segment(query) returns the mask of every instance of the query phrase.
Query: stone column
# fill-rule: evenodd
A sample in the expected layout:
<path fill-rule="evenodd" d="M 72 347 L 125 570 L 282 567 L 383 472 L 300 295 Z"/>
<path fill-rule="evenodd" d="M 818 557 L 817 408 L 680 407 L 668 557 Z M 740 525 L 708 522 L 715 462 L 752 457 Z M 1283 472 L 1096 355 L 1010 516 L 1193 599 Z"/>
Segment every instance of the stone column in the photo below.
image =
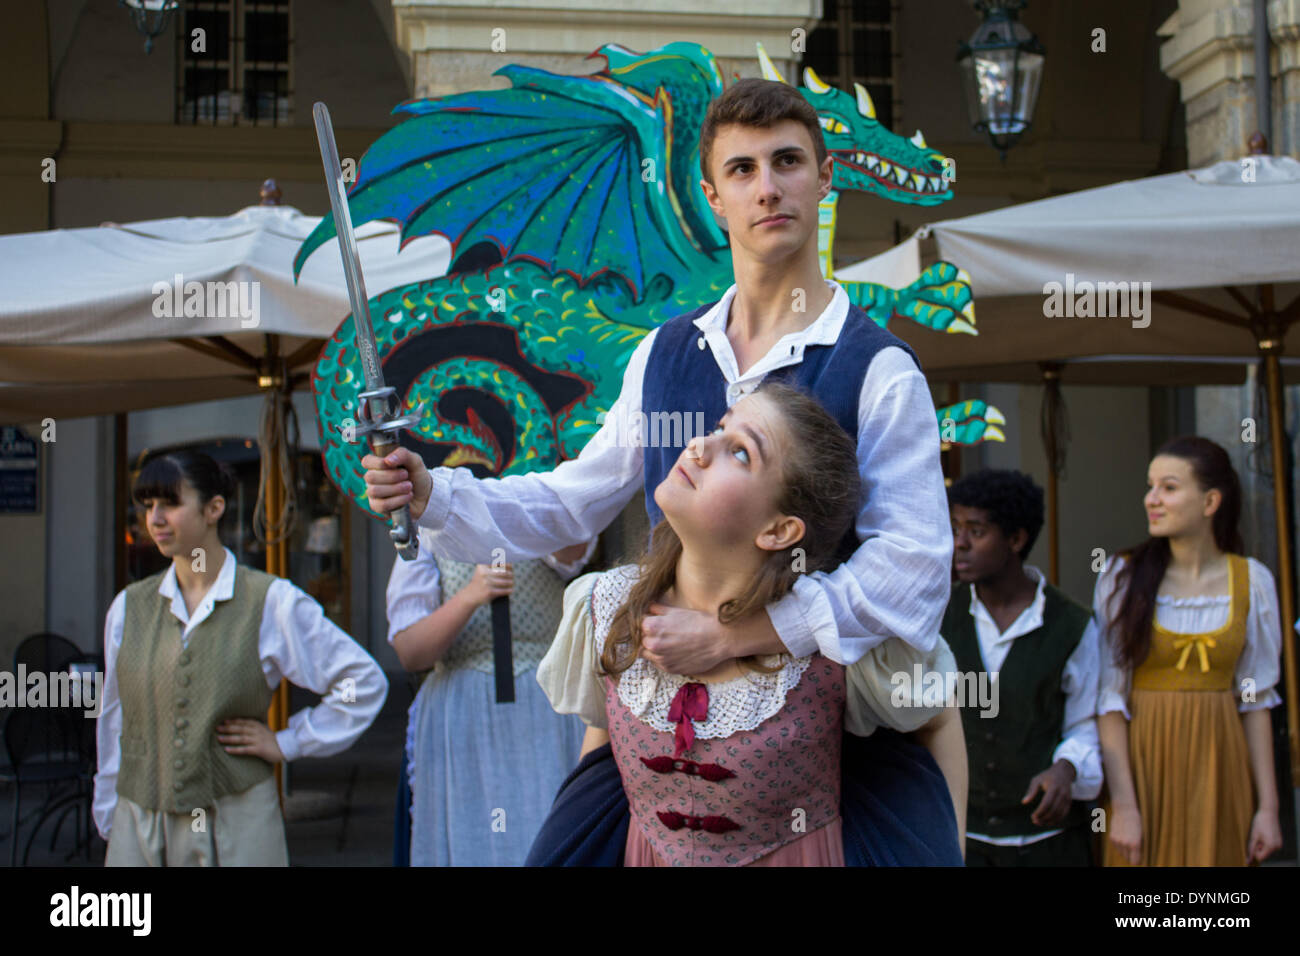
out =
<path fill-rule="evenodd" d="M 791 49 L 802 30 L 804 39 L 818 21 L 821 5 L 817 0 L 752 0 L 741 6 L 732 0 L 658 0 L 652 6 L 638 0 L 504 0 L 489 7 L 471 0 L 393 0 L 398 45 L 411 57 L 415 98 L 428 97 L 479 89 L 508 88 L 508 81 L 491 74 L 505 64 L 519 64 L 570 74 L 593 73 L 604 67 L 604 59 L 587 57 L 605 43 L 618 43 L 640 53 L 675 41 L 696 42 L 714 52 L 724 76 L 760 76 L 754 43 L 761 41 L 783 75 L 793 80 L 800 55 Z"/>
<path fill-rule="evenodd" d="M 1253 42 L 1253 0 L 1180 0 L 1179 9 L 1161 27 L 1158 34 L 1168 38 L 1159 51 L 1162 71 L 1179 82 L 1187 119 L 1188 163 L 1192 168 L 1247 155 L 1247 140 L 1258 127 L 1254 86 L 1256 70 Z M 1271 42 L 1272 111 L 1273 134 L 1269 152 L 1278 155 L 1296 155 L 1300 150 L 1300 0 L 1271 0 L 1268 7 Z"/>
<path fill-rule="evenodd" d="M 53 161 L 62 141 L 62 124 L 50 118 L 50 70 L 48 18 L 45 3 L 15 5 L 5 13 L 5 27 L 0 33 L 0 51 L 6 65 L 6 82 L 0 86 L 0 195 L 5 199 L 0 205 L 0 233 L 39 231 L 49 227 L 50 193 L 58 171 Z"/>

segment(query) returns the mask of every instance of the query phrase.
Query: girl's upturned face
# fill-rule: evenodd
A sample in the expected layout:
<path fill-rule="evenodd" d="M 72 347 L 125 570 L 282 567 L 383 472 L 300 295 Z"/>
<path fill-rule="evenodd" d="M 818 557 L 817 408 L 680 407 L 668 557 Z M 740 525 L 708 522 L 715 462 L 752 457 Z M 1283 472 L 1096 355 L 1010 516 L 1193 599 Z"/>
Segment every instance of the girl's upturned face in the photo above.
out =
<path fill-rule="evenodd" d="M 162 555 L 171 558 L 178 556 L 189 558 L 194 548 L 200 547 L 207 537 L 208 529 L 216 524 L 224 510 L 224 500 L 218 495 L 205 504 L 200 504 L 198 492 L 189 481 L 182 480 L 178 502 L 170 503 L 161 498 L 147 499 L 141 503 L 145 513 L 144 520 L 149 533 Z"/>
<path fill-rule="evenodd" d="M 1203 491 L 1198 484 L 1190 462 L 1173 456 L 1158 455 L 1152 461 L 1149 467 L 1144 507 L 1147 514 L 1149 535 L 1160 537 L 1174 537 L 1197 533 L 1201 525 L 1209 521 L 1221 497 L 1217 490 Z"/>
<path fill-rule="evenodd" d="M 754 544 L 761 532 L 780 516 L 777 506 L 784 479 L 781 465 L 789 439 L 787 428 L 769 399 L 762 395 L 749 395 L 727 411 L 711 434 L 691 439 L 671 471 L 655 490 L 654 499 L 683 541 L 691 540 L 724 546 Z"/>

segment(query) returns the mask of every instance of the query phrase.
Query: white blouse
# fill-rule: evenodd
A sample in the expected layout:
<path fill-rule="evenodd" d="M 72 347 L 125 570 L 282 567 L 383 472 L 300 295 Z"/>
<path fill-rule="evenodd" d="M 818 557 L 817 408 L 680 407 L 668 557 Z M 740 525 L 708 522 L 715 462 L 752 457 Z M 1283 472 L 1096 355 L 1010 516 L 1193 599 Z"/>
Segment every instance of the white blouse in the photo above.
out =
<path fill-rule="evenodd" d="M 276 578 L 267 590 L 259 629 L 258 650 L 262 671 L 269 689 L 278 688 L 281 678 L 322 696 L 320 703 L 291 715 L 287 728 L 275 733 L 276 741 L 287 763 L 302 757 L 325 757 L 345 751 L 361 736 L 381 710 L 389 686 L 383 671 L 363 647 L 326 617 L 320 604 L 286 579 Z M 117 684 L 116 661 L 123 637 L 126 591 L 119 592 L 106 615 L 103 705 L 97 724 L 98 770 L 93 783 L 93 819 L 103 839 L 108 840 L 117 801 L 116 783 L 120 765 L 121 707 Z M 187 645 L 196 627 L 211 615 L 216 602 L 232 599 L 236 564 L 232 551 L 224 549 L 224 560 L 216 580 L 191 616 L 178 586 L 174 566 L 163 576 L 157 592 L 169 600 L 172 614 L 183 623 L 182 645 Z"/>
<path fill-rule="evenodd" d="M 552 646 L 537 669 L 537 679 L 557 713 L 578 715 L 589 727 L 607 728 L 606 695 L 598 664 L 609 624 L 636 579 L 636 567 L 624 566 L 604 573 L 605 581 L 597 592 L 602 574 L 587 574 L 574 581 L 565 591 L 563 618 Z M 910 681 L 917 663 L 927 672 L 956 672 L 956 660 L 941 637 L 932 651 L 924 654 L 900 639 L 892 638 L 874 647 L 857 662 L 845 667 L 846 692 L 845 730 L 866 737 L 881 725 L 903 732 L 915 731 L 940 712 L 939 706 L 910 706 L 915 700 L 897 692 L 900 673 Z M 721 739 L 756 727 L 781 709 L 787 692 L 796 686 L 811 661 L 811 656 L 790 659 L 774 674 L 747 673 L 733 679 L 709 684 L 709 716 L 695 724 L 696 737 Z M 674 729 L 665 719 L 672 698 L 691 678 L 665 672 L 641 657 L 619 676 L 619 699 L 641 721 L 662 731 Z M 596 605 L 597 623 L 592 621 L 592 603 Z M 902 698 L 906 705 L 897 707 L 893 699 Z"/>
<path fill-rule="evenodd" d="M 1255 558 L 1248 558 L 1250 607 L 1246 622 L 1245 644 L 1236 666 L 1234 682 L 1238 696 L 1252 696 L 1242 693 L 1246 680 L 1254 681 L 1254 700 L 1239 700 L 1239 712 L 1271 708 L 1282 702 L 1275 688 L 1279 679 L 1281 634 L 1277 595 L 1273 574 Z M 1128 702 L 1131 685 L 1131 668 L 1117 666 L 1113 655 L 1117 635 L 1112 634 L 1107 605 L 1115 591 L 1116 576 L 1125 559 L 1115 554 L 1099 574 L 1094 592 L 1093 613 L 1101 639 L 1101 668 L 1097 715 L 1117 710 L 1131 720 Z M 1223 595 L 1177 598 L 1161 595 L 1156 598 L 1156 621 L 1162 628 L 1175 633 L 1202 633 L 1219 629 L 1228 622 L 1232 597 Z M 1123 596 L 1116 596 L 1110 611 L 1117 614 Z"/>
<path fill-rule="evenodd" d="M 417 557 L 409 561 L 399 559 L 395 556 L 386 592 L 386 604 L 388 623 L 387 641 L 391 646 L 396 635 L 436 611 L 443 601 L 439 568 L 433 555 L 434 541 L 432 533 L 424 528 L 418 528 L 419 550 Z M 567 565 L 559 563 L 550 553 L 540 558 L 564 580 L 570 579 L 590 560 L 598 542 L 598 538 L 591 538 L 582 557 Z"/>
<path fill-rule="evenodd" d="M 434 542 L 430 531 L 418 527 L 419 549 L 416 559 L 404 561 L 395 555 L 386 592 L 386 605 L 388 621 L 387 641 L 391 646 L 398 634 L 438 610 L 446 596 L 442 594 L 440 571 L 434 554 Z M 416 778 L 415 735 L 418 713 L 431 679 L 426 677 L 408 709 L 405 749 L 409 782 Z M 598 542 L 598 538 L 592 538 L 581 558 L 569 564 L 561 564 L 549 553 L 541 559 L 564 580 L 570 579 L 590 560 Z M 516 677 L 526 668 L 520 668 L 521 658 L 515 657 Z"/>

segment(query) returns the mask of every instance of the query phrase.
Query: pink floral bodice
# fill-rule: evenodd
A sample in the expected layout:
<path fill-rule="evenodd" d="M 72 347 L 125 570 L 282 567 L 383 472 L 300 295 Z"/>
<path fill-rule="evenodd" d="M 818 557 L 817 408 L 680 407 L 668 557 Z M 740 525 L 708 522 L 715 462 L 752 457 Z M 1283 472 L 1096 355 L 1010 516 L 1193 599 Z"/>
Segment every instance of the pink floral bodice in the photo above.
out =
<path fill-rule="evenodd" d="M 631 808 L 632 821 L 663 861 L 674 866 L 746 865 L 835 821 L 839 817 L 841 742 L 846 693 L 844 667 L 818 654 L 788 662 L 776 675 L 747 674 L 732 680 L 706 684 L 663 672 L 641 659 L 617 677 L 604 677 L 609 736 Z M 630 582 L 623 568 L 605 575 L 592 591 L 592 616 L 598 648 L 602 647 L 612 613 L 620 606 Z"/>

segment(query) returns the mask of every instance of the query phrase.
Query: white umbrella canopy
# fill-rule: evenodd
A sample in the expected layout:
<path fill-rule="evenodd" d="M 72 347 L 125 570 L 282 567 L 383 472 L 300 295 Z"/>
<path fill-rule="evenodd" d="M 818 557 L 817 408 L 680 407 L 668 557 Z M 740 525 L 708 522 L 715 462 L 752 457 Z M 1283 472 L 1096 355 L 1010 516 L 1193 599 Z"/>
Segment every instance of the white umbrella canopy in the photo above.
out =
<path fill-rule="evenodd" d="M 1076 360 L 1089 358 L 1077 381 L 1101 384 L 1174 384 L 1223 382 L 1225 359 L 1239 382 L 1241 365 L 1259 358 L 1246 316 L 1260 308 L 1257 286 L 1272 286 L 1273 310 L 1285 324 L 1300 318 L 1300 163 L 1288 157 L 1253 156 L 1204 168 L 1119 183 L 927 225 L 899 248 L 838 272 L 846 278 L 866 278 L 880 267 L 896 274 L 900 256 L 911 256 L 919 269 L 922 253 L 955 263 L 970 274 L 979 336 L 917 336 L 911 342 L 927 374 L 937 380 L 1036 381 L 1040 361 L 1065 362 L 1062 380 L 1071 383 Z M 1128 283 L 1127 301 L 1083 294 L 1100 283 Z M 1286 328 L 1283 352 L 1300 355 L 1300 330 Z M 1112 304 L 1145 309 L 1143 319 L 1111 313 Z M 1093 315 L 1079 315 L 1081 298 L 1089 298 Z M 1143 295 L 1143 283 L 1150 283 L 1151 301 Z M 1185 361 L 1198 357 L 1212 360 L 1202 365 Z"/>
<path fill-rule="evenodd" d="M 0 422 L 107 413 L 257 393 L 257 367 L 274 335 L 275 349 L 301 381 L 318 355 L 321 343 L 350 311 L 339 255 L 328 250 L 309 258 L 296 284 L 293 277 L 293 256 L 319 220 L 288 206 L 253 206 L 222 218 L 179 218 L 0 237 Z M 446 273 L 450 246 L 440 237 L 420 238 L 401 249 L 398 225 L 372 221 L 356 229 L 369 294 Z"/>

